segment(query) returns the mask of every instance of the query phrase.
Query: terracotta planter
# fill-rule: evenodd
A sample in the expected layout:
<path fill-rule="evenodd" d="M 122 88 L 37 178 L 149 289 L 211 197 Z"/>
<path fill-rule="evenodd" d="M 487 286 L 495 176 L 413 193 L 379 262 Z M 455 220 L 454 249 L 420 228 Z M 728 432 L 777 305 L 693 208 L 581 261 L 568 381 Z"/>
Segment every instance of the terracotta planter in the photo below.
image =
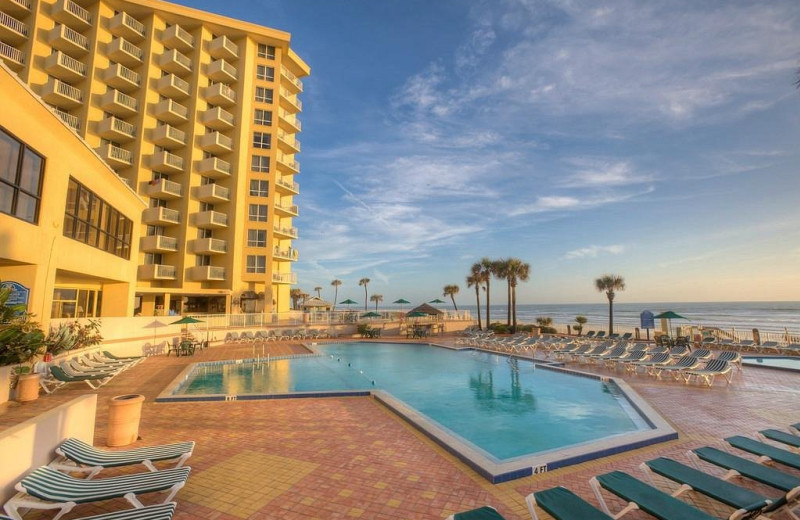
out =
<path fill-rule="evenodd" d="M 133 394 L 112 397 L 109 402 L 109 407 L 107 437 L 107 445 L 112 447 L 117 446 L 125 446 L 133 443 L 138 439 L 138 435 L 142 404 L 145 398 L 141 395 Z"/>
<path fill-rule="evenodd" d="M 39 395 L 39 388 L 40 374 L 36 373 L 31 373 L 27 374 L 19 375 L 17 386 L 17 401 L 22 402 L 32 401 L 38 399 Z"/>

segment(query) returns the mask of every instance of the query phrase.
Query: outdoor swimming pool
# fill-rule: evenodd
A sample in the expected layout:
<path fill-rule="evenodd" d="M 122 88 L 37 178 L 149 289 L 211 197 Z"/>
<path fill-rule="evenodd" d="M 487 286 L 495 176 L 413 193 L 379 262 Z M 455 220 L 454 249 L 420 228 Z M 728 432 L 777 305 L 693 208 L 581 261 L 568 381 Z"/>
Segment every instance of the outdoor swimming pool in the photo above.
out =
<path fill-rule="evenodd" d="M 210 397 L 233 399 L 292 395 L 367 391 L 449 448 L 485 469 L 486 464 L 503 473 L 523 459 L 546 454 L 551 470 L 555 462 L 572 457 L 588 460 L 587 452 L 619 451 L 614 440 L 629 444 L 640 442 L 641 436 L 652 437 L 657 426 L 641 413 L 641 409 L 615 381 L 577 375 L 559 369 L 545 369 L 533 362 L 469 349 L 460 351 L 417 344 L 362 343 L 316 345 L 318 356 L 273 360 L 267 363 L 200 364 L 186 373 L 177 386 L 158 398 L 163 401 Z M 606 443 L 601 446 L 586 447 L 599 441 Z M 494 476 L 498 472 L 487 469 Z"/>
<path fill-rule="evenodd" d="M 772 357 L 763 357 L 747 356 L 743 358 L 743 365 L 750 366 L 800 372 L 800 358 L 796 357 L 782 357 L 778 356 Z"/>

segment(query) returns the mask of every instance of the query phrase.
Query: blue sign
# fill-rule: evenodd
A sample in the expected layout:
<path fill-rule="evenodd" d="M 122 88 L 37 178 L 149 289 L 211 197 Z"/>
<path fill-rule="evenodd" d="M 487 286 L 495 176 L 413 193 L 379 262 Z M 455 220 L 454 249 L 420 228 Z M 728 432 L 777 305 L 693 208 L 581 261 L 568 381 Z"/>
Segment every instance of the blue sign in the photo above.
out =
<path fill-rule="evenodd" d="M 11 293 L 6 305 L 10 306 L 19 305 L 23 305 L 27 308 L 30 290 L 26 287 L 14 281 L 5 281 L 0 283 L 0 288 L 6 289 L 10 289 Z"/>
<path fill-rule="evenodd" d="M 645 329 L 654 329 L 655 327 L 654 318 L 654 314 L 650 311 L 644 310 L 640 315 L 640 328 Z"/>

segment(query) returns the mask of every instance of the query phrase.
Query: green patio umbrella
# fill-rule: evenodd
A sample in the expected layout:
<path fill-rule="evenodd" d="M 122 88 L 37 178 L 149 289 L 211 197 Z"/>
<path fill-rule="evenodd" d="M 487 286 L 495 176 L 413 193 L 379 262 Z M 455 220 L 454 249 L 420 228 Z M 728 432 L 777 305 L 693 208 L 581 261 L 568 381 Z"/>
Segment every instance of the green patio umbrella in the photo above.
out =
<path fill-rule="evenodd" d="M 399 299 L 394 301 L 393 304 L 398 304 L 403 305 L 411 303 L 409 301 L 402 298 Z"/>
<path fill-rule="evenodd" d="M 669 322 L 669 326 L 670 334 L 672 334 L 672 330 L 671 321 L 673 319 L 682 319 L 686 320 L 690 319 L 671 311 L 666 311 L 655 316 L 654 315 L 654 319 L 667 319 Z"/>
<path fill-rule="evenodd" d="M 360 315 L 361 318 L 369 318 L 379 317 L 383 316 L 379 313 L 372 311 L 365 313 Z"/>
<path fill-rule="evenodd" d="M 359 303 L 351 299 L 347 299 L 343 301 L 339 303 L 341 304 L 350 305 Z"/>
<path fill-rule="evenodd" d="M 429 302 L 427 303 L 438 304 L 443 304 L 447 302 L 441 300 L 437 298 L 437 299 L 432 300 Z"/>
<path fill-rule="evenodd" d="M 185 326 L 184 331 L 188 333 L 188 324 L 201 323 L 204 321 L 188 316 L 186 316 L 177 321 L 171 324 L 180 324 Z M 208 330 L 207 332 L 207 340 L 208 338 Z"/>
<path fill-rule="evenodd" d="M 421 311 L 414 311 L 407 314 L 407 317 L 425 317 L 430 315 L 426 313 Z"/>

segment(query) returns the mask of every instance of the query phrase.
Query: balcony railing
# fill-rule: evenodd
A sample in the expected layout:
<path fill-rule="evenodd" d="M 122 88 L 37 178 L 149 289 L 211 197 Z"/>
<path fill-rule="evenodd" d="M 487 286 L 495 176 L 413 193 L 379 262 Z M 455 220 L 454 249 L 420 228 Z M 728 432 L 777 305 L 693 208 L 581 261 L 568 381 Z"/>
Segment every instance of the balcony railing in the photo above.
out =
<path fill-rule="evenodd" d="M 108 143 L 101 146 L 98 150 L 99 155 L 110 165 L 113 167 L 126 167 L 132 165 L 132 152 L 114 145 Z"/>
<path fill-rule="evenodd" d="M 140 249 L 145 252 L 174 252 L 178 250 L 178 241 L 176 238 L 162 235 L 149 235 L 141 238 L 141 242 Z"/>
<path fill-rule="evenodd" d="M 111 18 L 109 26 L 112 33 L 118 36 L 126 37 L 136 41 L 140 41 L 144 38 L 146 30 L 146 26 L 125 12 L 121 12 Z"/>
<path fill-rule="evenodd" d="M 231 128 L 234 125 L 235 119 L 234 115 L 220 107 L 214 107 L 216 108 L 209 109 L 202 113 L 201 118 L 202 123 L 210 128 L 219 130 Z"/>
<path fill-rule="evenodd" d="M 228 226 L 228 218 L 227 214 L 211 210 L 196 212 L 196 226 L 202 228 L 223 228 Z"/>
<path fill-rule="evenodd" d="M 163 179 L 155 179 L 148 183 L 146 191 L 147 195 L 151 197 L 166 198 L 180 198 L 182 194 L 182 188 L 180 184 L 176 182 Z"/>
<path fill-rule="evenodd" d="M 283 166 L 286 168 L 288 168 L 291 173 L 298 173 L 300 169 L 300 162 L 286 155 L 279 152 L 276 157 L 278 162 L 278 167 Z"/>
<path fill-rule="evenodd" d="M 228 106 L 233 105 L 236 101 L 236 94 L 234 90 L 228 86 L 222 83 L 217 83 L 211 86 L 210 86 L 205 89 L 205 97 L 208 102 L 217 105 Z"/>
<path fill-rule="evenodd" d="M 56 50 L 45 59 L 45 70 L 51 75 L 60 79 L 68 80 L 78 80 L 86 77 L 86 65 L 80 61 L 60 51 Z"/>
<path fill-rule="evenodd" d="M 231 82 L 236 81 L 238 74 L 237 69 L 223 59 L 218 59 L 211 63 L 208 67 L 207 75 L 214 81 Z"/>
<path fill-rule="evenodd" d="M 27 25 L 4 12 L 0 11 L 0 30 L 0 35 L 2 35 L 13 43 L 18 43 L 28 38 L 29 34 L 29 29 Z"/>
<path fill-rule="evenodd" d="M 302 130 L 302 125 L 299 119 L 295 115 L 290 113 L 284 109 L 279 109 L 279 114 L 281 121 L 284 121 L 290 125 L 290 129 L 292 129 L 298 132 Z"/>
<path fill-rule="evenodd" d="M 221 281 L 225 280 L 225 268 L 217 266 L 194 266 L 190 268 L 189 275 L 192 280 L 199 281 Z"/>
<path fill-rule="evenodd" d="M 3 42 L 0 42 L 0 57 L 6 60 L 7 64 L 12 68 L 17 70 L 25 65 L 25 56 L 22 51 Z"/>
<path fill-rule="evenodd" d="M 277 283 L 296 284 L 297 282 L 297 273 L 272 273 L 272 279 L 273 283 Z"/>
<path fill-rule="evenodd" d="M 182 98 L 189 95 L 190 85 L 188 82 L 180 78 L 174 74 L 169 74 L 159 79 L 156 85 L 158 92 L 170 97 Z"/>
<path fill-rule="evenodd" d="M 288 191 L 294 194 L 299 194 L 299 184 L 294 182 L 288 181 L 279 177 L 276 181 L 276 185 L 281 188 L 283 188 Z"/>
<path fill-rule="evenodd" d="M 160 264 L 147 264 L 138 266 L 138 278 L 144 280 L 172 280 L 176 279 L 176 270 L 175 266 Z"/>
<path fill-rule="evenodd" d="M 131 90 L 139 87 L 141 83 L 139 74 L 119 63 L 113 63 L 105 70 L 104 78 L 105 82 L 114 88 L 122 90 L 126 89 Z"/>
<path fill-rule="evenodd" d="M 281 66 L 281 72 L 282 76 L 288 79 L 290 84 L 294 86 L 298 91 L 303 91 L 303 82 L 294 74 L 290 71 L 284 66 Z"/>
<path fill-rule="evenodd" d="M 154 153 L 151 158 L 151 168 L 152 168 L 158 171 L 170 171 L 175 172 L 182 171 L 184 162 L 183 158 L 177 155 L 171 153 L 165 150 Z"/>
<path fill-rule="evenodd" d="M 196 190 L 197 199 L 204 202 L 226 202 L 230 200 L 230 192 L 229 188 L 215 184 L 207 184 L 198 187 Z"/>
<path fill-rule="evenodd" d="M 297 261 L 298 259 L 298 251 L 292 248 L 282 249 L 275 247 L 273 251 L 273 258 L 282 260 Z"/>
<path fill-rule="evenodd" d="M 186 132 L 185 132 L 167 124 L 156 127 L 153 131 L 153 142 L 158 145 L 167 148 L 173 148 L 183 146 L 186 144 Z"/>
<path fill-rule="evenodd" d="M 276 203 L 274 207 L 276 211 L 278 211 L 290 216 L 298 216 L 298 207 L 295 205 L 283 205 Z"/>
<path fill-rule="evenodd" d="M 59 109 L 55 109 L 56 114 L 69 126 L 75 130 L 76 132 L 80 130 L 80 121 L 78 117 Z"/>
<path fill-rule="evenodd" d="M 289 103 L 289 105 L 295 109 L 295 111 L 302 111 L 302 101 L 296 96 L 298 95 L 291 93 L 288 89 L 282 88 L 280 90 L 281 95 L 281 99 Z"/>
<path fill-rule="evenodd" d="M 76 24 L 82 28 L 84 28 L 92 25 L 92 18 L 90 12 L 71 0 L 58 0 L 52 8 L 52 16 L 58 21 L 69 24 Z"/>
<path fill-rule="evenodd" d="M 67 52 L 82 54 L 89 50 L 89 41 L 87 37 L 64 24 L 57 24 L 48 32 L 48 42 L 53 48 Z"/>
<path fill-rule="evenodd" d="M 56 106 L 67 108 L 73 108 L 83 104 L 83 96 L 80 90 L 58 79 L 51 77 L 42 89 L 42 98 L 46 101 Z"/>
<path fill-rule="evenodd" d="M 237 59 L 239 54 L 238 47 L 235 43 L 233 43 L 227 36 L 223 35 L 212 40 L 209 44 L 209 52 L 213 58 L 217 59 L 220 58 L 225 58 L 233 60 Z"/>
<path fill-rule="evenodd" d="M 121 37 L 115 37 L 109 45 L 108 50 L 108 55 L 112 60 L 135 66 L 141 62 L 143 57 L 143 53 L 142 49 Z"/>
<path fill-rule="evenodd" d="M 138 103 L 135 98 L 115 89 L 109 89 L 101 98 L 101 108 L 107 112 L 117 115 L 131 115 L 137 112 L 138 108 Z"/>
<path fill-rule="evenodd" d="M 216 131 L 205 134 L 200 137 L 199 144 L 202 149 L 214 153 L 223 153 L 230 152 L 233 148 L 233 140 L 229 137 L 224 135 L 217 131 Z"/>
<path fill-rule="evenodd" d="M 216 178 L 227 177 L 231 175 L 232 168 L 230 163 L 216 157 L 209 157 L 198 162 L 197 169 L 199 173 L 212 178 Z"/>
<path fill-rule="evenodd" d="M 103 137 L 114 140 L 130 140 L 136 137 L 136 126 L 120 119 L 114 116 L 110 116 L 99 123 L 98 133 Z"/>
<path fill-rule="evenodd" d="M 177 74 L 185 74 L 191 72 L 192 68 L 191 59 L 186 56 L 176 49 L 168 49 L 159 58 L 159 64 L 162 69 Z"/>
<path fill-rule="evenodd" d="M 279 128 L 277 134 L 278 134 L 279 144 L 283 143 L 288 150 L 288 153 L 297 153 L 301 151 L 301 142 L 294 134 L 290 134 L 285 131 Z"/>
<path fill-rule="evenodd" d="M 211 238 L 195 239 L 194 241 L 192 250 L 196 254 L 222 254 L 227 253 L 228 249 L 226 240 Z"/>
<path fill-rule="evenodd" d="M 143 211 L 142 218 L 142 223 L 149 225 L 156 225 L 165 226 L 176 225 L 180 223 L 180 212 L 176 210 L 163 207 L 150 207 Z"/>
<path fill-rule="evenodd" d="M 155 105 L 154 110 L 155 116 L 159 119 L 166 122 L 173 123 L 185 122 L 188 118 L 188 108 L 171 99 L 164 99 Z"/>
<path fill-rule="evenodd" d="M 186 52 L 193 50 L 194 46 L 194 37 L 187 31 L 178 25 L 176 24 L 166 29 L 162 35 L 162 42 L 169 47 L 176 48 Z"/>
<path fill-rule="evenodd" d="M 276 225 L 273 229 L 274 233 L 290 238 L 295 239 L 298 237 L 298 232 L 296 227 L 282 227 Z"/>
<path fill-rule="evenodd" d="M 31 4 L 29 0 L 6 0 L 7 4 L 6 9 L 14 13 L 19 12 L 23 13 L 30 12 L 31 8 Z"/>

